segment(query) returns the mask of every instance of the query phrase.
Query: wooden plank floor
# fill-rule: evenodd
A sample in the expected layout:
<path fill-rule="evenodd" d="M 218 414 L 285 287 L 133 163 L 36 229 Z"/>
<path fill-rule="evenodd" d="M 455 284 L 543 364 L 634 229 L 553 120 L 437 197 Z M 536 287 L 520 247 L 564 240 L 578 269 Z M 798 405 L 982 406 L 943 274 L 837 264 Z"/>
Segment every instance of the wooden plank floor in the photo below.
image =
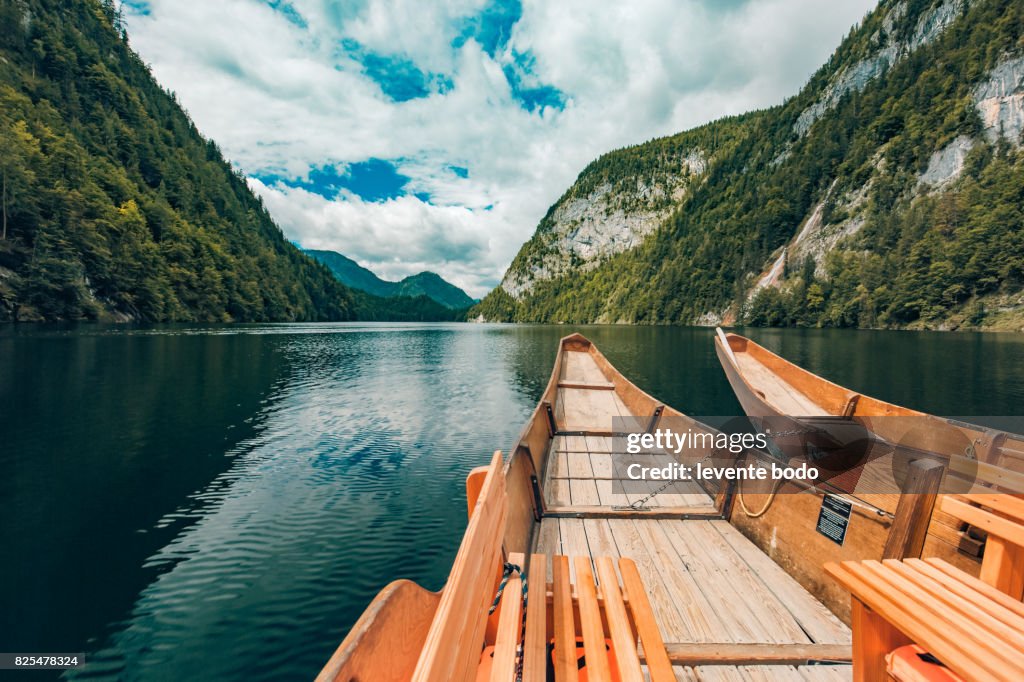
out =
<path fill-rule="evenodd" d="M 765 681 L 810 682 L 848 682 L 852 680 L 852 669 L 850 665 L 827 665 L 795 666 L 768 665 L 764 666 L 699 666 L 694 668 L 679 666 L 674 667 L 676 679 L 681 682 L 761 682 Z"/>
<path fill-rule="evenodd" d="M 605 436 L 555 436 L 550 450 L 544 488 L 548 506 L 624 506 L 636 502 L 661 488 L 663 484 L 657 481 L 632 481 L 624 488 L 621 477 L 617 487 L 613 463 L 614 438 Z M 646 507 L 708 507 L 714 500 L 695 482 L 677 482 L 644 502 Z M 671 458 L 667 455 L 636 455 L 636 459 L 643 459 L 643 464 L 651 466 L 667 463 Z"/>
<path fill-rule="evenodd" d="M 635 560 L 648 591 L 665 642 L 711 643 L 850 644 L 850 629 L 726 520 L 594 518 L 544 518 L 536 534 L 533 552 L 551 554 L 627 557 Z M 613 492 L 612 438 L 574 435 L 554 438 L 544 482 L 546 502 L 553 506 L 624 506 L 636 501 L 642 493 Z M 717 681 L 789 680 L 830 682 L 852 679 L 849 665 L 786 666 L 717 666 L 675 667 L 677 679 Z M 601 424 L 614 416 L 630 416 L 620 401 L 605 400 L 616 394 L 608 390 L 562 389 L 569 400 L 575 400 L 576 394 L 603 395 L 602 402 L 590 400 L 581 407 L 558 405 L 555 413 L 589 424 Z M 695 482 L 655 495 L 645 506 L 706 507 L 714 502 Z M 567 352 L 563 360 L 563 380 L 594 383 L 608 381 L 586 353 Z"/>
<path fill-rule="evenodd" d="M 634 559 L 649 591 L 665 641 L 709 643 L 808 643 L 849 644 L 849 629 L 757 547 L 726 521 L 643 519 L 566 519 L 544 518 L 533 551 L 546 554 L 628 557 Z"/>

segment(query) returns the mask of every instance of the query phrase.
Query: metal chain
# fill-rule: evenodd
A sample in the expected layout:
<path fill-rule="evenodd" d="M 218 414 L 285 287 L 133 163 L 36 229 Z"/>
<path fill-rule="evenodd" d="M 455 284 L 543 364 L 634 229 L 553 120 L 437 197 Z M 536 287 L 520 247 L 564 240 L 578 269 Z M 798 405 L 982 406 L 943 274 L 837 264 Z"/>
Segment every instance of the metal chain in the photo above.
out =
<path fill-rule="evenodd" d="M 629 508 L 636 510 L 641 510 L 646 502 L 650 500 L 673 485 L 680 481 L 674 480 L 670 480 L 663 485 L 646 496 L 630 504 Z M 699 465 L 703 464 L 712 459 L 718 451 L 716 448 L 712 453 L 707 455 L 697 463 Z"/>
<path fill-rule="evenodd" d="M 642 509 L 645 503 L 677 482 L 678 481 L 670 480 L 658 489 L 630 504 L 629 507 L 636 510 Z"/>
<path fill-rule="evenodd" d="M 822 429 L 797 429 L 772 433 L 771 431 L 766 429 L 765 435 L 773 440 L 777 438 L 798 435 L 804 435 L 822 433 Z"/>

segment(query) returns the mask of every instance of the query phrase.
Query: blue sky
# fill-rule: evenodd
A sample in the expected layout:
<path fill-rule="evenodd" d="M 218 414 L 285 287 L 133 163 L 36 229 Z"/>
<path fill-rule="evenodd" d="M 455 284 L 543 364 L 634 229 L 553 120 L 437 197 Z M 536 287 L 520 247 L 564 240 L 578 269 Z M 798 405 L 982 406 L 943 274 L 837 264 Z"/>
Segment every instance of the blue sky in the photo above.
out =
<path fill-rule="evenodd" d="M 588 162 L 605 151 L 682 130 L 718 117 L 774 104 L 795 93 L 873 3 L 862 0 L 706 0 L 635 0 L 615 5 L 579 0 L 221 0 L 138 0 L 124 5 L 131 43 L 165 86 L 174 91 L 198 125 L 248 177 L 290 239 L 311 248 L 335 249 L 391 280 L 429 268 L 480 297 L 494 285 L 544 213 Z"/>

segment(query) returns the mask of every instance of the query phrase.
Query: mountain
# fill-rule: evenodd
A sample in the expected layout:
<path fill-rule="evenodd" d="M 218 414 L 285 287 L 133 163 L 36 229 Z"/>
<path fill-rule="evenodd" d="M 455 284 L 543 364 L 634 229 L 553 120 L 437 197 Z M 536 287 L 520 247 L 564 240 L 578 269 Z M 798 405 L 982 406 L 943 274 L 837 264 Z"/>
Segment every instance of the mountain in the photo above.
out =
<path fill-rule="evenodd" d="M 322 250 L 306 250 L 305 252 L 328 267 L 340 281 L 349 287 L 369 293 L 379 297 L 394 297 L 399 296 L 412 297 L 425 296 L 449 308 L 456 309 L 468 308 L 477 302 L 462 290 L 433 272 L 423 272 L 405 278 L 398 282 L 382 280 L 371 271 L 359 265 L 353 260 L 337 252 Z"/>
<path fill-rule="evenodd" d="M 352 288 L 380 297 L 391 296 L 395 283 L 382 280 L 370 270 L 361 266 L 355 261 L 335 251 L 306 249 L 305 253 L 328 267 L 331 272 L 339 281 Z"/>
<path fill-rule="evenodd" d="M 163 321 L 168 320 L 341 320 L 353 317 L 352 293 L 319 264 L 289 243 L 241 174 L 226 161 L 215 143 L 203 137 L 172 94 L 162 89 L 138 55 L 132 51 L 113 0 L 66 3 L 53 0 L 0 0 L 0 214 L 0 320 L 110 319 Z"/>
<path fill-rule="evenodd" d="M 885 0 L 854 29 L 799 93 L 780 105 L 606 154 L 589 165 L 550 210 L 511 264 L 500 285 L 469 313 L 478 319 L 561 322 L 798 325 L 806 326 L 1021 329 L 1024 325 L 1024 57 L 1024 3 L 999 0 Z"/>
<path fill-rule="evenodd" d="M 478 302 L 460 288 L 448 282 L 436 273 L 426 271 L 405 278 L 398 282 L 398 294 L 404 296 L 414 296 L 425 295 L 447 307 L 455 309 L 466 309 Z"/>

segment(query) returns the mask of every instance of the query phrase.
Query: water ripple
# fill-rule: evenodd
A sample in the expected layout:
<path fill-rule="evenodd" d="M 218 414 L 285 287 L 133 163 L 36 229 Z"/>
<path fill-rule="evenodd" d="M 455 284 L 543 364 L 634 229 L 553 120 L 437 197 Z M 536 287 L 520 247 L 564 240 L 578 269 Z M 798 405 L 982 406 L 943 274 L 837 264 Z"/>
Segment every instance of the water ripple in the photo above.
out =
<path fill-rule="evenodd" d="M 317 326 L 290 334 L 281 348 L 293 370 L 253 418 L 258 434 L 229 450 L 234 462 L 228 469 L 155 524 L 156 528 L 183 526 L 174 539 L 146 560 L 145 567 L 159 569 L 156 578 L 142 590 L 128 619 L 72 678 L 90 679 L 288 679 L 312 677 L 372 596 L 391 579 L 407 576 L 435 590 L 442 584 L 465 523 L 463 483 L 466 469 L 484 462 L 492 448 L 511 441 L 531 409 L 531 399 L 516 391 L 503 364 L 490 362 L 490 349 L 473 338 L 440 329 L 374 328 L 374 334 L 330 333 Z M 279 333 L 277 327 L 260 327 L 261 333 Z"/>

